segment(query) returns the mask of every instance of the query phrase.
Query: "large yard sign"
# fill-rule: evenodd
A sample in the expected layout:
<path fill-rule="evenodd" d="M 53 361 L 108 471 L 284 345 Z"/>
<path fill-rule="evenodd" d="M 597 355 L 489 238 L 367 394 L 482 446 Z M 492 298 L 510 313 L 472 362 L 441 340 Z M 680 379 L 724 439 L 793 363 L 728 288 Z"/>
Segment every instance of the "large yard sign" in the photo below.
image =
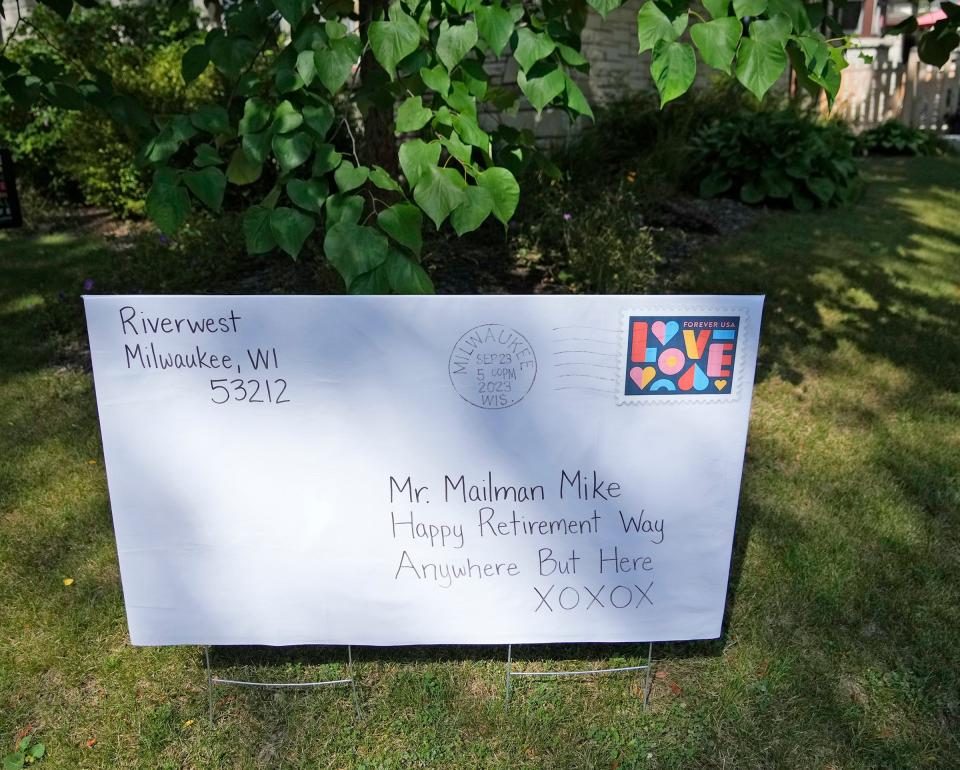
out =
<path fill-rule="evenodd" d="M 631 641 L 714 638 L 721 629 L 756 358 L 762 298 L 741 296 L 492 296 L 482 297 L 218 296 L 87 296 L 85 300 L 111 501 L 131 640 L 135 644 L 370 644 Z"/>

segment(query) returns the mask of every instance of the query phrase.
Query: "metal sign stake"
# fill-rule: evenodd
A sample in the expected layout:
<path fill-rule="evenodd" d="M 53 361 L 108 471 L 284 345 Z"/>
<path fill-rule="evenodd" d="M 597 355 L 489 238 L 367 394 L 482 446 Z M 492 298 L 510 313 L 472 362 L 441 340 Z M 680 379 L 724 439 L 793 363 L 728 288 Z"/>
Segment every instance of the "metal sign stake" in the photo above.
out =
<path fill-rule="evenodd" d="M 208 697 L 208 716 L 210 727 L 214 725 L 214 694 L 213 689 L 215 685 L 223 685 L 260 688 L 285 689 L 292 688 L 309 688 L 331 686 L 351 686 L 352 698 L 358 721 L 362 719 L 354 672 L 351 646 L 347 645 L 347 665 L 349 677 L 342 679 L 317 681 L 309 682 L 259 682 L 221 678 L 213 676 L 210 662 L 210 645 L 205 647 L 205 657 Z"/>
<path fill-rule="evenodd" d="M 506 666 L 504 712 L 508 713 L 512 686 L 511 677 L 534 677 L 555 678 L 575 676 L 583 676 L 645 670 L 645 677 L 643 695 L 643 710 L 645 711 L 648 705 L 651 683 L 652 657 L 652 642 L 648 646 L 647 663 L 643 665 L 572 671 L 512 671 L 512 645 L 508 645 Z"/>

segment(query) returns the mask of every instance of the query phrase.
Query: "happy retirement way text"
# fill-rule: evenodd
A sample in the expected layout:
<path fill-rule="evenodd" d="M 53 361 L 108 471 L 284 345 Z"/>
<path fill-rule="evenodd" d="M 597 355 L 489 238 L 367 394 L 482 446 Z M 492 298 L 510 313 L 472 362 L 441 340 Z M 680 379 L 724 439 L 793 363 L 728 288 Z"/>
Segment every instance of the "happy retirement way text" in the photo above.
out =
<path fill-rule="evenodd" d="M 390 525 L 392 537 L 402 545 L 393 579 L 429 581 L 446 590 L 463 581 L 517 578 L 525 573 L 536 578 L 530 605 L 532 612 L 567 612 L 606 609 L 625 610 L 653 606 L 655 553 L 666 537 L 664 518 L 650 517 L 644 509 L 630 512 L 617 503 L 624 493 L 620 482 L 604 479 L 597 471 L 560 469 L 554 485 L 496 484 L 492 470 L 472 482 L 463 475 L 444 475 L 437 486 L 420 485 L 410 476 L 389 476 Z M 452 552 L 453 560 L 421 555 L 439 550 L 462 551 L 472 543 L 512 540 L 531 542 L 530 558 L 488 562 Z M 549 488 L 559 508 L 583 508 L 583 513 L 535 518 L 523 513 L 523 505 L 546 502 Z M 450 505 L 467 504 L 473 511 L 464 524 L 426 507 L 432 501 Z M 558 547 L 555 538 L 569 538 L 570 546 Z M 553 538 L 549 546 L 543 540 Z"/>

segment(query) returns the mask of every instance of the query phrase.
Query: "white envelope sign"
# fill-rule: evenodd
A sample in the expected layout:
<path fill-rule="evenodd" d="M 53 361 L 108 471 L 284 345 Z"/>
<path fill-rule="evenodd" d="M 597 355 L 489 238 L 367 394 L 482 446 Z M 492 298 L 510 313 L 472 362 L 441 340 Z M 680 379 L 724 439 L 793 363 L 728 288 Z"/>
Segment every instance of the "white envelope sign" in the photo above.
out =
<path fill-rule="evenodd" d="M 653 641 L 718 637 L 721 629 L 756 359 L 762 298 L 741 296 L 500 296 L 470 297 L 228 296 L 87 296 L 85 301 L 108 480 L 131 640 L 135 644 L 397 644 Z"/>

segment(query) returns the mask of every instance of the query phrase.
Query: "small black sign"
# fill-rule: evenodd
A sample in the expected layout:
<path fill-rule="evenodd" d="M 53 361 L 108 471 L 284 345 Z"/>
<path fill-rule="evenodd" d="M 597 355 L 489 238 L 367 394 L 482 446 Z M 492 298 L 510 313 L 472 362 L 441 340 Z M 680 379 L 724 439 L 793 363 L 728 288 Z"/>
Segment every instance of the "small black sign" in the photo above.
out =
<path fill-rule="evenodd" d="M 22 220 L 12 159 L 9 151 L 0 149 L 0 228 L 10 228 L 22 226 Z"/>

